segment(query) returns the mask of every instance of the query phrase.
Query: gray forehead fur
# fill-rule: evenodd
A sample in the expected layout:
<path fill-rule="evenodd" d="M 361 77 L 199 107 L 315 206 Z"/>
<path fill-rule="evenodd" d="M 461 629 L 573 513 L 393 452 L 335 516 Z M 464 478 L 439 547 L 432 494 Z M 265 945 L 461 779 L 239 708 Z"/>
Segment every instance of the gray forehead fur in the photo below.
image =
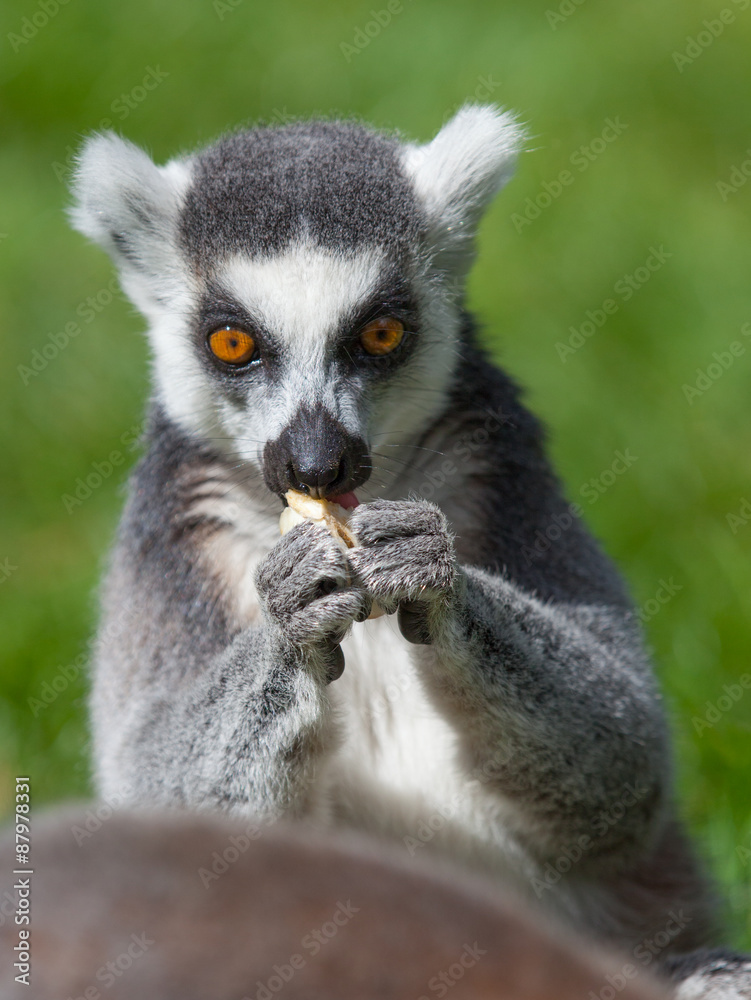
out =
<path fill-rule="evenodd" d="M 425 225 L 422 211 L 400 163 L 400 142 L 352 122 L 312 121 L 285 126 L 253 129 L 226 137 L 195 158 L 192 182 L 184 200 L 179 229 L 183 250 L 201 270 L 226 253 L 241 252 L 254 256 L 279 251 L 297 238 L 308 237 L 319 245 L 341 251 L 381 245 L 398 252 L 414 245 Z"/>

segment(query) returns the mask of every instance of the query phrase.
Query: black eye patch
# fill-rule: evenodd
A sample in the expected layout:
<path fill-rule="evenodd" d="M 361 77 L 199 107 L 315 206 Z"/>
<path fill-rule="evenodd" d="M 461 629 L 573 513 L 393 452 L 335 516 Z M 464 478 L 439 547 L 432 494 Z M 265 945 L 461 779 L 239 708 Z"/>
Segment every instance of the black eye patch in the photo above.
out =
<path fill-rule="evenodd" d="M 209 363 L 210 370 L 228 386 L 237 391 L 239 383 L 258 375 L 256 368 L 262 368 L 267 376 L 273 377 L 281 367 L 281 359 L 278 345 L 262 322 L 252 314 L 219 283 L 212 281 L 208 285 L 200 301 L 192 322 L 196 352 Z M 213 333 L 223 328 L 231 328 L 243 331 L 254 341 L 261 364 L 257 366 L 240 366 L 234 369 L 218 360 L 207 347 Z"/>
<path fill-rule="evenodd" d="M 381 284 L 363 303 L 342 318 L 338 327 L 336 341 L 337 354 L 343 362 L 366 371 L 370 369 L 372 375 L 385 374 L 394 367 L 404 362 L 414 348 L 419 332 L 419 314 L 414 296 L 399 270 L 395 268 L 385 276 Z M 403 329 L 403 337 L 395 350 L 382 354 L 372 354 L 363 348 L 361 339 L 364 331 L 378 321 L 397 320 Z"/>

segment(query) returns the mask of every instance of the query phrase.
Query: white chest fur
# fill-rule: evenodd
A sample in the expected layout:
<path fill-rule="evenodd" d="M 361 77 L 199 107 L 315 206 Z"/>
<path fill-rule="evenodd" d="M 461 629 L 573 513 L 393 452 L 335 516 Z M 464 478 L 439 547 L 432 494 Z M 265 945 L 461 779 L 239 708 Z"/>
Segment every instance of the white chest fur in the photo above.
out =
<path fill-rule="evenodd" d="M 449 786 L 455 782 L 455 735 L 428 701 L 407 644 L 399 633 L 395 615 L 357 624 L 343 645 L 346 665 L 344 674 L 331 688 L 331 697 L 339 711 L 345 739 L 340 756 L 340 775 L 343 779 L 351 772 L 359 783 L 367 774 L 368 782 L 396 794 L 408 796 L 417 808 L 429 809 L 445 802 Z"/>
<path fill-rule="evenodd" d="M 507 876 L 518 875 L 521 856 L 505 830 L 504 816 L 509 805 L 460 766 L 457 734 L 426 692 L 409 645 L 400 634 L 395 615 L 355 625 L 352 633 L 343 643 L 346 664 L 343 676 L 331 685 L 330 693 L 342 732 L 342 745 L 328 766 L 325 777 L 333 821 L 383 833 L 401 841 L 412 856 L 425 848 L 436 849 Z"/>

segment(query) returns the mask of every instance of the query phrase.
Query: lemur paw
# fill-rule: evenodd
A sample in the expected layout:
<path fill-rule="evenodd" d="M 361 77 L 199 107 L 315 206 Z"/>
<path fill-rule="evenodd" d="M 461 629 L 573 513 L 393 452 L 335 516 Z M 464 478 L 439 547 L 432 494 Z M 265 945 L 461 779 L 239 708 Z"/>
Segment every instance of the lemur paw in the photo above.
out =
<path fill-rule="evenodd" d="M 392 501 L 379 500 L 356 507 L 349 524 L 361 545 L 349 551 L 348 556 L 357 580 L 372 598 L 389 612 L 399 608 L 399 625 L 406 639 L 415 643 L 431 642 L 430 613 L 437 603 L 452 591 L 456 575 L 456 565 L 452 538 L 444 515 L 438 507 L 427 501 Z"/>
<path fill-rule="evenodd" d="M 323 527 L 306 522 L 295 527 L 276 544 L 257 571 L 256 584 L 265 613 L 287 642 L 323 665 L 329 682 L 340 676 L 344 668 L 344 658 L 339 644 L 354 621 L 363 621 L 370 613 L 372 601 L 362 588 L 353 585 L 352 574 L 347 558 L 341 547 Z"/>

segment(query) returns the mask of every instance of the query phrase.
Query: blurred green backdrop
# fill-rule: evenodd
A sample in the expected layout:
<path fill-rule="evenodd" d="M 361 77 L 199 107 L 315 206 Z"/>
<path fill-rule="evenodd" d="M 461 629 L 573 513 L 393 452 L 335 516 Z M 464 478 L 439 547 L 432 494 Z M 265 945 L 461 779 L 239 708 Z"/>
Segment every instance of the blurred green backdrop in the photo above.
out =
<path fill-rule="evenodd" d="M 749 764 L 751 760 L 751 694 L 737 682 L 750 670 L 751 413 L 751 302 L 749 298 L 751 132 L 748 107 L 751 12 L 745 0 L 638 0 L 629 4 L 576 0 L 429 0 L 368 0 L 361 4 L 190 0 L 104 4 L 89 0 L 10 0 L 0 14 L 3 143 L 0 152 L 0 240 L 3 373 L 0 432 L 3 447 L 0 670 L 0 813 L 9 808 L 13 774 L 31 774 L 36 804 L 90 792 L 85 709 L 85 653 L 95 620 L 95 588 L 115 523 L 149 380 L 141 320 L 114 289 L 106 256 L 68 229 L 64 214 L 71 155 L 86 132 L 110 124 L 163 160 L 242 122 L 332 113 L 353 114 L 425 141 L 464 100 L 491 100 L 519 111 L 532 136 L 515 178 L 485 220 L 469 297 L 496 355 L 529 389 L 529 402 L 549 423 L 553 453 L 570 491 L 629 579 L 656 657 L 673 724 L 682 808 L 725 889 L 736 943 L 751 946 Z M 73 506 L 63 498 L 114 450 L 122 460 L 83 503 Z"/>

